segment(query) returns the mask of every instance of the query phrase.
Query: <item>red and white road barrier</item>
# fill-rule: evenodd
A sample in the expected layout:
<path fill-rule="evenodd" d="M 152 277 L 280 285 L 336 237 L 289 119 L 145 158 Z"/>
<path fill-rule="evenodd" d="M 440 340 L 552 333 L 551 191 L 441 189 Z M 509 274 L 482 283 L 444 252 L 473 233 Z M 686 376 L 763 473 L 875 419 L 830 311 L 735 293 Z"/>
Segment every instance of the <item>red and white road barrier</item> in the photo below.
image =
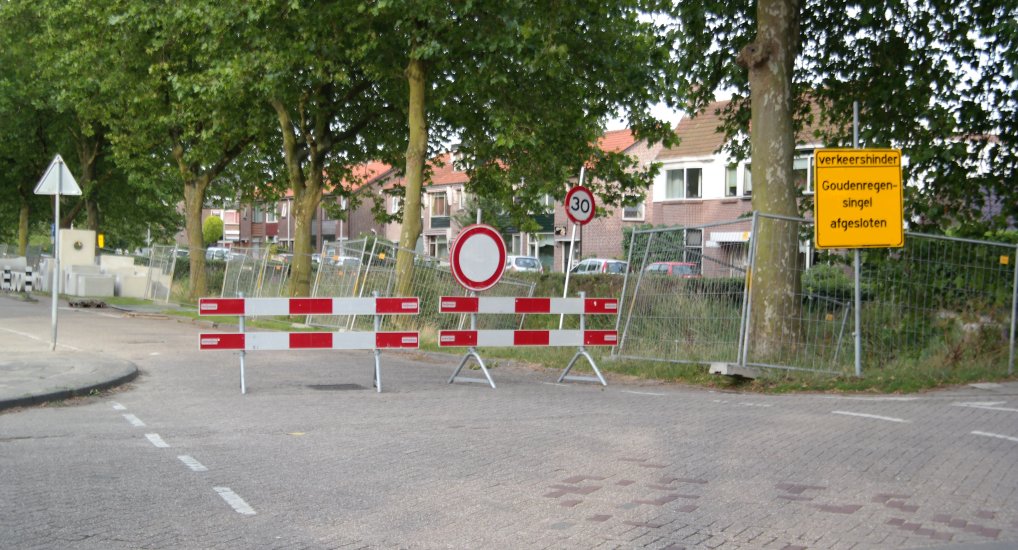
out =
<path fill-rule="evenodd" d="M 439 345 L 443 347 L 506 347 L 529 346 L 560 347 L 581 346 L 614 346 L 617 342 L 617 332 L 612 330 L 453 330 L 442 330 L 439 337 Z"/>
<path fill-rule="evenodd" d="M 442 297 L 440 301 L 440 313 L 515 314 L 617 314 L 618 299 L 578 298 L 525 298 L 503 297 Z"/>
<path fill-rule="evenodd" d="M 199 301 L 199 315 L 238 315 L 257 316 L 280 315 L 372 315 L 419 314 L 419 298 L 383 298 L 374 297 L 368 298 L 204 298 Z"/>
<path fill-rule="evenodd" d="M 380 331 L 382 315 L 415 315 L 419 313 L 419 298 L 376 298 L 201 298 L 199 304 L 199 315 L 204 316 L 237 315 L 239 319 L 239 333 L 202 333 L 199 337 L 199 350 L 240 350 L 241 393 L 246 393 L 244 363 L 245 351 L 316 349 L 351 350 L 374 350 L 375 360 L 374 380 L 377 391 L 381 392 L 380 349 L 415 349 L 419 347 L 419 333 L 415 331 Z M 374 332 L 245 332 L 245 320 L 247 316 L 269 316 L 273 315 L 374 315 Z"/>
<path fill-rule="evenodd" d="M 579 349 L 557 381 L 572 380 L 597 382 L 608 385 L 593 359 L 586 350 L 585 346 L 613 346 L 617 344 L 617 330 L 585 330 L 585 315 L 616 315 L 618 310 L 618 299 L 586 298 L 583 292 L 579 298 L 524 298 L 502 297 L 440 297 L 440 313 L 471 314 L 471 330 L 443 330 L 439 332 L 439 347 L 468 347 L 468 351 L 449 381 L 485 382 L 481 379 L 460 377 L 459 374 L 470 358 L 476 359 L 491 388 L 496 386 L 475 347 L 516 347 L 520 346 L 563 347 L 575 346 Z M 476 314 L 575 314 L 580 316 L 580 330 L 476 330 Z M 579 357 L 586 357 L 597 377 L 567 376 Z"/>

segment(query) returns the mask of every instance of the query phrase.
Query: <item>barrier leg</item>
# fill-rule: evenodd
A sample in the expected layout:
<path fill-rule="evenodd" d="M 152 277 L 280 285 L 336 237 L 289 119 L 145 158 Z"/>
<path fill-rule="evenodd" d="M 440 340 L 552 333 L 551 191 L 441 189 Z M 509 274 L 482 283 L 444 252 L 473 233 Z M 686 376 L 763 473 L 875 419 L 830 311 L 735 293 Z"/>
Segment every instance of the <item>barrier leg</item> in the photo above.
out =
<path fill-rule="evenodd" d="M 599 382 L 602 386 L 607 386 L 606 381 L 590 354 L 581 346 L 571 360 L 559 378 L 557 382 L 561 383 L 565 380 L 591 382 Z M 586 358 L 596 375 L 596 377 L 584 376 L 567 376 L 570 371 L 581 356 Z"/>
<path fill-rule="evenodd" d="M 246 394 L 245 369 L 245 357 L 246 353 L 244 349 L 239 352 L 240 370 L 240 388 L 241 394 Z M 242 335 L 245 331 L 245 318 L 242 314 L 239 318 L 239 330 Z M 239 297 L 243 297 L 242 292 Z"/>
<path fill-rule="evenodd" d="M 474 358 L 484 375 L 488 383 L 493 390 L 497 388 L 491 376 L 482 359 L 473 347 L 470 347 L 453 374 L 447 383 L 451 384 L 457 380 L 465 382 L 482 383 L 486 381 L 477 378 L 461 377 L 458 376 L 461 371 L 471 358 Z"/>
<path fill-rule="evenodd" d="M 374 355 L 375 369 L 373 382 L 377 392 L 380 393 L 382 392 L 380 377 L 380 353 L 381 353 L 379 349 L 374 349 Z"/>

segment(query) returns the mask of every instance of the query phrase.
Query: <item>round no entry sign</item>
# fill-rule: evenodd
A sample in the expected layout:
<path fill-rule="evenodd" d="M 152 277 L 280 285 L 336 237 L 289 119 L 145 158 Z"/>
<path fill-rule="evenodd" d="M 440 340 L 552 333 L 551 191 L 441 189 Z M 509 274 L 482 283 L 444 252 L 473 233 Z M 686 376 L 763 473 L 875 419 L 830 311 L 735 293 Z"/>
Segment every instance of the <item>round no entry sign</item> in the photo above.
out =
<path fill-rule="evenodd" d="M 594 196 L 591 191 L 582 186 L 575 186 L 568 191 L 565 201 L 566 214 L 569 219 L 575 223 L 581 225 L 585 225 L 593 219 L 596 210 Z"/>
<path fill-rule="evenodd" d="M 475 224 L 464 228 L 455 239 L 450 254 L 450 265 L 452 273 L 457 282 L 469 290 L 478 291 L 488 289 L 499 281 L 504 272 L 507 252 L 503 239 L 497 230 L 490 226 L 482 224 Z"/>

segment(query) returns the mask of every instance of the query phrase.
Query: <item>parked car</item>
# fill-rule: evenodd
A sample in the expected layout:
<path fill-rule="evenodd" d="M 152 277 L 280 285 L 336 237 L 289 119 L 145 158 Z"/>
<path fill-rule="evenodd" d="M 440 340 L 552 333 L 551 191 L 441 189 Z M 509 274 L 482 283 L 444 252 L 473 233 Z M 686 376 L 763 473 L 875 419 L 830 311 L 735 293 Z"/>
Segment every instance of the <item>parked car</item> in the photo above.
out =
<path fill-rule="evenodd" d="M 589 258 L 583 260 L 574 266 L 569 272 L 573 274 L 594 274 L 598 273 L 619 274 L 625 274 L 628 268 L 628 263 L 620 260 L 599 258 Z"/>
<path fill-rule="evenodd" d="M 206 249 L 206 260 L 220 260 L 225 261 L 230 258 L 230 249 L 223 247 L 210 247 Z"/>
<path fill-rule="evenodd" d="M 328 259 L 328 264 L 333 266 L 342 267 L 357 267 L 361 265 L 361 260 L 357 258 L 353 257 L 345 256 L 334 256 Z"/>
<path fill-rule="evenodd" d="M 507 256 L 506 267 L 505 266 L 506 271 L 521 272 L 535 272 L 539 273 L 543 272 L 543 267 L 539 259 L 532 256 L 515 256 L 511 255 Z"/>
<path fill-rule="evenodd" d="M 645 268 L 644 272 L 652 274 L 669 275 L 684 278 L 697 278 L 701 277 L 697 264 L 690 262 L 653 262 Z"/>

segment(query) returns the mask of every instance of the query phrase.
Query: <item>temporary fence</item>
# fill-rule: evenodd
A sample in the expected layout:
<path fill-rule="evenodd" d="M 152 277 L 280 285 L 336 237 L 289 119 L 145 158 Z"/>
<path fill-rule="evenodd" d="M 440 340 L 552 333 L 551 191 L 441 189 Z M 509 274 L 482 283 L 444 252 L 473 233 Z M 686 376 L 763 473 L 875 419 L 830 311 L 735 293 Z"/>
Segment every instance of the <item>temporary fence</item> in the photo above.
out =
<path fill-rule="evenodd" d="M 1018 313 L 1018 248 L 1013 244 L 906 232 L 904 248 L 863 250 L 860 277 L 855 279 L 849 250 L 815 251 L 811 246 L 813 228 L 811 220 L 759 214 L 752 218 L 698 226 L 634 231 L 629 246 L 630 271 L 626 276 L 619 318 L 619 344 L 613 351 L 615 356 L 682 363 L 732 363 L 745 366 L 847 374 L 920 360 L 980 360 L 1014 373 L 1016 321 Z M 854 300 L 858 288 L 860 328 L 855 327 Z"/>
<path fill-rule="evenodd" d="M 148 270 L 148 281 L 146 287 L 146 298 L 155 301 L 169 302 L 172 296 L 174 276 L 178 259 L 186 262 L 186 257 L 181 259 L 180 254 L 181 249 L 173 245 L 156 245 L 151 247 L 147 258 Z"/>
<path fill-rule="evenodd" d="M 682 363 L 732 362 L 737 361 L 752 222 L 749 218 L 726 222 L 690 227 L 642 230 L 633 233 L 628 249 L 630 269 L 623 285 L 622 302 L 617 322 L 621 340 L 614 351 L 616 355 L 647 359 L 662 359 Z"/>

